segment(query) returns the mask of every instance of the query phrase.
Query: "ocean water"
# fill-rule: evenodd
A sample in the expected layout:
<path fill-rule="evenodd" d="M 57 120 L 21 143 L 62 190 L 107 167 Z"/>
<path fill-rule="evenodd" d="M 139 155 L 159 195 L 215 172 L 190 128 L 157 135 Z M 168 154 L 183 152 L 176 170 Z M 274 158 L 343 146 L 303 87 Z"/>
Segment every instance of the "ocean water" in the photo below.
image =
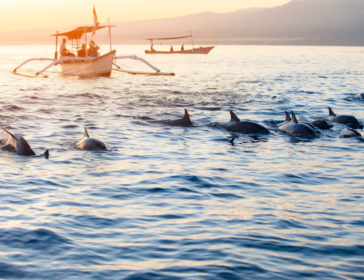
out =
<path fill-rule="evenodd" d="M 9 72 L 28 57 L 53 57 L 54 46 L 0 46 L 0 124 L 15 134 L 22 134 L 38 154 L 50 149 L 50 158 L 20 156 L 7 151 L 0 151 L 0 279 L 364 279 L 364 186 L 363 141 L 358 138 L 339 138 L 343 125 L 337 124 L 314 139 L 293 138 L 279 131 L 277 125 L 284 120 L 284 111 L 289 110 L 310 120 L 327 117 L 329 105 L 337 114 L 352 114 L 364 123 L 364 47 L 256 46 L 218 46 L 208 55 L 147 56 L 142 53 L 145 46 L 115 46 L 118 55 L 135 54 L 145 58 L 165 72 L 175 72 L 176 76 L 136 76 L 115 72 L 108 78 L 81 79 L 61 76 L 57 67 L 49 70 L 47 79 L 34 79 L 13 75 Z M 233 110 L 241 119 L 253 120 L 270 129 L 271 135 L 257 137 L 232 134 L 224 130 L 209 126 L 210 122 L 229 122 L 229 110 Z M 77 150 L 75 144 L 83 135 L 84 126 L 88 128 L 89 134 L 105 143 L 110 151 L 94 152 Z M 194 127 L 172 127 L 154 121 L 179 119 L 185 107 L 189 111 Z M 122 67 L 137 70 L 148 70 L 141 63 L 119 61 Z M 44 67 L 45 63 L 34 63 L 23 70 L 35 72 Z M 233 146 L 228 140 L 236 136 Z"/>

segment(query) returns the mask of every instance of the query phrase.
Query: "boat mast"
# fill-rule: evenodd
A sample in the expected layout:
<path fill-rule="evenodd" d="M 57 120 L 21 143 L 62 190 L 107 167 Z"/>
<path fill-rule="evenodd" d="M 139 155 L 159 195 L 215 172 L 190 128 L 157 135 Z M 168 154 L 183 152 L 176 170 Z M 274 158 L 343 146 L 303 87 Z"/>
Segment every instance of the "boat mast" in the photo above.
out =
<path fill-rule="evenodd" d="M 109 18 L 107 19 L 108 23 L 108 27 L 109 31 L 108 29 L 109 33 L 108 31 L 109 37 L 109 41 L 110 49 L 110 53 L 112 51 L 112 47 L 111 36 L 111 30 L 110 19 Z"/>
<path fill-rule="evenodd" d="M 194 53 L 194 45 L 192 33 L 192 29 L 190 32 L 190 33 L 192 44 L 192 53 Z"/>
<path fill-rule="evenodd" d="M 58 51 L 57 53 L 58 47 L 58 31 L 56 32 L 57 36 L 56 34 L 56 40 L 55 55 L 54 56 L 56 60 L 58 57 Z"/>
<path fill-rule="evenodd" d="M 88 44 L 87 39 L 87 35 L 86 28 L 84 28 L 84 35 L 85 39 L 86 51 L 86 55 L 85 53 L 86 57 L 88 56 L 87 51 L 87 46 Z"/>

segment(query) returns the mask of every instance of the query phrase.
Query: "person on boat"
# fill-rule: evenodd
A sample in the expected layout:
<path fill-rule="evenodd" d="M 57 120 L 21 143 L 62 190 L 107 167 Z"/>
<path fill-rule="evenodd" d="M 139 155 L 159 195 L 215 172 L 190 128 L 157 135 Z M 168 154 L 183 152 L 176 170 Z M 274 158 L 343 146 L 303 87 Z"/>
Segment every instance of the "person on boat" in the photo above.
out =
<path fill-rule="evenodd" d="M 62 41 L 62 43 L 60 47 L 60 53 L 61 57 L 66 56 L 74 56 L 72 57 L 76 56 L 66 48 L 66 38 L 63 38 Z"/>
<path fill-rule="evenodd" d="M 99 51 L 99 47 L 92 39 L 89 44 L 89 47 L 87 52 L 88 56 L 95 57 L 99 56 L 98 49 Z"/>
<path fill-rule="evenodd" d="M 184 51 L 184 44 L 182 44 L 181 47 L 181 51 Z"/>
<path fill-rule="evenodd" d="M 151 52 L 154 52 L 155 51 L 153 45 L 153 44 L 152 42 L 150 49 Z"/>
<path fill-rule="evenodd" d="M 82 44 L 82 46 L 80 50 L 78 52 L 78 56 L 81 57 L 86 57 L 86 51 L 87 53 L 86 44 Z"/>
<path fill-rule="evenodd" d="M 173 46 L 171 44 L 170 51 L 171 52 L 175 51 L 173 50 Z"/>

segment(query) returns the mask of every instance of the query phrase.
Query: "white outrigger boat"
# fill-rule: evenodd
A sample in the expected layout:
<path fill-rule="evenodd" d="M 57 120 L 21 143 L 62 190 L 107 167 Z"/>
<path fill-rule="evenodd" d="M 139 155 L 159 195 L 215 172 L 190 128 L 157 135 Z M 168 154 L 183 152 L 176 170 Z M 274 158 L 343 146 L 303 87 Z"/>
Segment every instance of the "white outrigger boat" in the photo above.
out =
<path fill-rule="evenodd" d="M 156 67 L 144 59 L 134 55 L 130 56 L 116 56 L 116 50 L 112 50 L 111 41 L 111 25 L 99 25 L 97 21 L 95 10 L 94 11 L 94 16 L 95 26 L 81 26 L 67 32 L 54 34 L 50 35 L 56 37 L 56 49 L 54 58 L 31 58 L 25 61 L 15 68 L 13 69 L 12 73 L 28 77 L 40 77 L 45 78 L 49 77 L 43 73 L 53 66 L 60 65 L 62 70 L 62 74 L 83 77 L 87 77 L 104 76 L 109 77 L 112 71 L 117 71 L 137 75 L 137 74 L 148 75 L 161 75 L 174 76 L 174 73 L 166 73 L 162 72 Z M 108 28 L 109 33 L 110 51 L 107 53 L 100 56 L 92 57 L 94 56 L 85 56 L 81 57 L 77 56 L 60 56 L 59 59 L 57 50 L 58 46 L 58 37 L 65 37 L 69 40 L 72 40 L 72 53 L 76 53 L 81 49 L 80 40 L 84 36 L 84 43 L 87 47 L 87 34 L 106 27 Z M 119 59 L 131 59 L 140 61 L 149 66 L 154 71 L 148 72 L 142 72 L 126 70 L 117 65 L 116 62 Z M 34 74 L 30 74 L 18 72 L 19 69 L 26 64 L 33 61 L 50 61 L 51 63 L 39 71 Z"/>

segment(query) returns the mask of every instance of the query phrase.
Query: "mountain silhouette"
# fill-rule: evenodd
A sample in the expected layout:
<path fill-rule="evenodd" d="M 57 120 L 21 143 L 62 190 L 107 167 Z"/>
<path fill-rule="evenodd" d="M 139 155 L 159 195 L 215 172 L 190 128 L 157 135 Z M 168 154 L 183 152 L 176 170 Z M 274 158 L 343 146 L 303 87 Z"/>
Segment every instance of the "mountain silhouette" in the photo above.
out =
<path fill-rule="evenodd" d="M 261 8 L 245 9 L 225 14 L 209 12 L 172 18 L 158 19 L 128 22 L 120 22 L 114 23 L 115 27 L 112 32 L 113 36 L 113 43 L 147 43 L 146 38 L 156 37 L 186 35 L 192 32 L 195 44 L 278 44 L 311 45 L 364 45 L 364 0 L 294 0 L 284 5 L 271 8 Z M 3 41 L 7 40 L 14 43 L 20 42 L 25 43 L 35 39 L 37 43 L 54 43 L 49 36 L 54 30 L 43 29 L 31 31 L 2 34 Z"/>

